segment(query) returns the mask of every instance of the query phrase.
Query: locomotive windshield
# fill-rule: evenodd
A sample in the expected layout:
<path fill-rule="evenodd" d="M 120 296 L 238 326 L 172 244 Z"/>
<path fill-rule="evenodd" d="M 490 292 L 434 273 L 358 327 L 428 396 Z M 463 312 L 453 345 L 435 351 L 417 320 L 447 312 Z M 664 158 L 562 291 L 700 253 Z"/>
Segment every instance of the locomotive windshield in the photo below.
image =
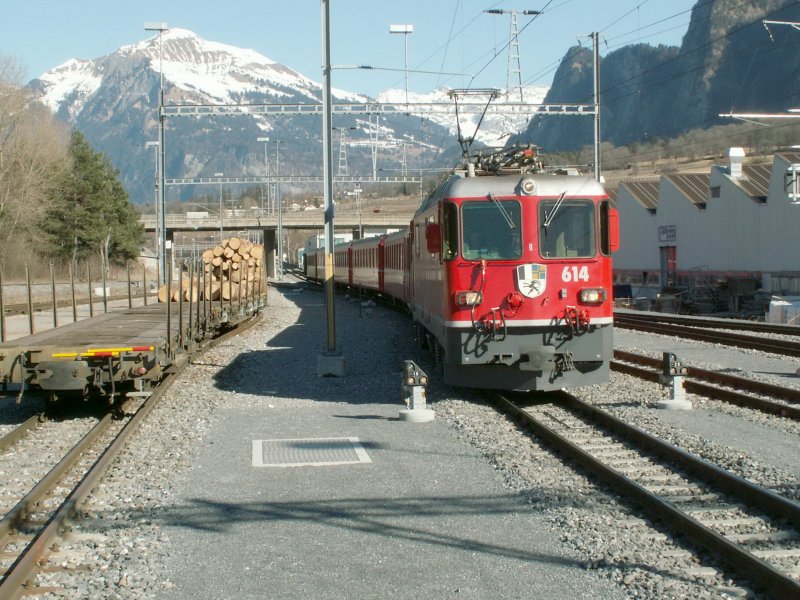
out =
<path fill-rule="evenodd" d="M 590 200 L 564 200 L 560 198 L 541 202 L 538 210 L 539 225 L 540 255 L 544 258 L 593 257 L 595 253 L 595 206 Z"/>
<path fill-rule="evenodd" d="M 515 200 L 502 200 L 492 197 L 489 201 L 466 201 L 462 206 L 462 255 L 464 259 L 471 260 L 491 259 L 500 260 L 520 259 L 522 253 L 521 238 L 521 211 L 519 202 Z"/>

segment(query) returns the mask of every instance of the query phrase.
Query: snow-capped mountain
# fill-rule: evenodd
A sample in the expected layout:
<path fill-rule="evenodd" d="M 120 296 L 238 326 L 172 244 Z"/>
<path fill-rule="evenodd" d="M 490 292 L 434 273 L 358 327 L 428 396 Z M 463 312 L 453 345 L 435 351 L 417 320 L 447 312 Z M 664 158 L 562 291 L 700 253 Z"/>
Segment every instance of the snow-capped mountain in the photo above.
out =
<path fill-rule="evenodd" d="M 159 82 L 163 75 L 164 104 L 318 104 L 321 100 L 321 84 L 252 50 L 205 40 L 187 29 L 169 29 L 160 40 L 156 36 L 93 60 L 71 59 L 29 83 L 36 97 L 63 120 L 80 129 L 96 149 L 105 152 L 119 171 L 133 202 L 149 202 L 152 197 L 153 153 L 145 149 L 145 141 L 157 139 L 157 113 Z M 226 176 L 264 175 L 264 148 L 255 138 L 266 135 L 281 142 L 282 164 L 291 166 L 295 174 L 319 174 L 321 170 L 320 150 L 321 132 L 319 119 L 308 116 L 241 115 L 166 119 L 166 177 L 197 177 L 224 171 Z M 421 119 L 409 119 L 404 115 L 388 115 L 374 121 L 366 115 L 335 116 L 334 126 L 343 132 L 347 129 L 345 149 L 338 148 L 340 170 L 344 156 L 349 174 L 372 173 L 372 145 L 378 145 L 378 161 L 384 172 L 402 168 L 403 155 L 409 170 L 428 167 L 442 150 L 457 147 L 455 113 L 451 114 L 420 114 Z M 462 117 L 462 133 L 488 145 L 502 145 L 508 135 L 526 128 L 525 116 L 488 116 L 475 136 L 476 116 Z M 334 89 L 334 102 L 405 102 L 405 91 L 388 90 L 372 101 L 365 95 Z M 444 89 L 427 94 L 409 94 L 409 103 L 452 102 Z M 538 87 L 524 89 L 527 102 L 540 102 L 548 88 Z M 167 190 L 169 198 L 194 196 L 197 190 Z"/>

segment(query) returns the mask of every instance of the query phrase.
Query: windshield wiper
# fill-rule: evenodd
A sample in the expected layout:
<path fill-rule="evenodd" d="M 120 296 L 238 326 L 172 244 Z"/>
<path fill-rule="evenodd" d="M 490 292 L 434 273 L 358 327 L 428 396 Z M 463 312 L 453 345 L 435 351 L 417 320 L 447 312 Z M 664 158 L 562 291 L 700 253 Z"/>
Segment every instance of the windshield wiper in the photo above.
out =
<path fill-rule="evenodd" d="M 493 194 L 489 192 L 488 197 L 497 207 L 501 213 L 508 225 L 510 229 L 515 229 L 516 226 L 513 220 L 497 197 Z"/>
<path fill-rule="evenodd" d="M 552 222 L 555 215 L 562 203 L 567 192 L 563 191 L 556 201 L 551 211 L 545 217 L 543 226 L 546 231 Z"/>

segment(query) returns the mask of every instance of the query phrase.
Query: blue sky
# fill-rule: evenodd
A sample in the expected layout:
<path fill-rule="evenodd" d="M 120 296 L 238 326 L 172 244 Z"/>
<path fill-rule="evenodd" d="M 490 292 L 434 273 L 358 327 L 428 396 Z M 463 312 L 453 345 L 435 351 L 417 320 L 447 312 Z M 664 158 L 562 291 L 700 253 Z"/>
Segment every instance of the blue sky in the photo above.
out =
<path fill-rule="evenodd" d="M 539 10 L 544 12 L 534 19 L 518 14 L 518 21 L 522 76 L 525 83 L 549 85 L 559 60 L 580 35 L 600 31 L 605 39 L 602 53 L 632 42 L 679 45 L 687 28 L 694 0 L 403 0 L 388 2 L 377 0 L 331 0 L 332 24 L 332 63 L 339 66 L 370 65 L 376 70 L 337 69 L 332 76 L 334 87 L 374 95 L 389 87 L 404 88 L 404 35 L 389 35 L 389 24 L 412 24 L 415 30 L 408 37 L 409 90 L 426 93 L 437 87 L 505 87 L 507 73 L 510 15 L 482 14 L 484 9 Z M 191 30 L 206 39 L 254 50 L 313 79 L 321 81 L 321 3 L 317 0 L 210 2 L 203 0 L 147 0 L 110 2 L 106 0 L 31 0 L 10 2 L 1 12 L 0 56 L 12 58 L 21 69 L 24 82 L 72 58 L 94 59 L 151 36 L 143 28 L 145 22 L 156 21 Z"/>

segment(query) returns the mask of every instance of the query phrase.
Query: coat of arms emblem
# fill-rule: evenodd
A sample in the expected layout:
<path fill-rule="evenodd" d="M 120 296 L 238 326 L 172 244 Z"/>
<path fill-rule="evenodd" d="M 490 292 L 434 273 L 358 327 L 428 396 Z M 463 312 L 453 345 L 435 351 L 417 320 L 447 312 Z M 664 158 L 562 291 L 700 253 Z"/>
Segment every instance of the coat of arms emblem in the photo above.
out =
<path fill-rule="evenodd" d="M 541 295 L 546 289 L 546 266 L 538 264 L 523 264 L 516 267 L 517 277 L 517 286 L 520 293 L 529 298 L 535 298 Z"/>

